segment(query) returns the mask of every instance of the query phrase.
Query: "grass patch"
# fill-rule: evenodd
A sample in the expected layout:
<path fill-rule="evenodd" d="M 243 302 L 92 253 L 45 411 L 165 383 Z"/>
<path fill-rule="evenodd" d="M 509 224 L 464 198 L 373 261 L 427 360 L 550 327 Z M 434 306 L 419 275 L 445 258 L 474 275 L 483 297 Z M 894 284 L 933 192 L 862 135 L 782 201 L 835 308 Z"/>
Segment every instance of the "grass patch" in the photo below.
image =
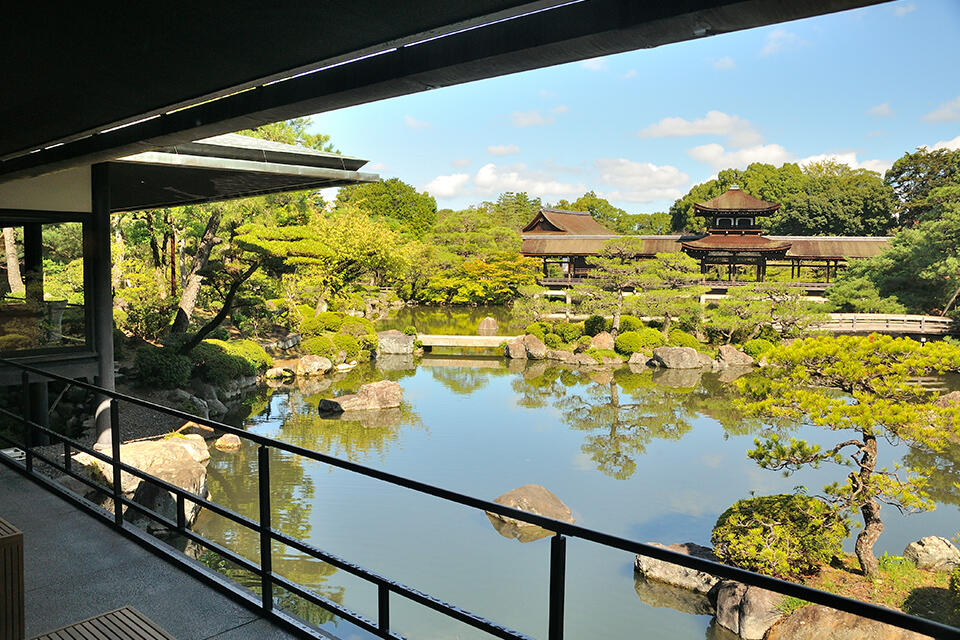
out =
<path fill-rule="evenodd" d="M 801 608 L 810 604 L 808 601 L 792 596 L 785 596 L 777 607 L 777 609 L 786 616 Z"/>

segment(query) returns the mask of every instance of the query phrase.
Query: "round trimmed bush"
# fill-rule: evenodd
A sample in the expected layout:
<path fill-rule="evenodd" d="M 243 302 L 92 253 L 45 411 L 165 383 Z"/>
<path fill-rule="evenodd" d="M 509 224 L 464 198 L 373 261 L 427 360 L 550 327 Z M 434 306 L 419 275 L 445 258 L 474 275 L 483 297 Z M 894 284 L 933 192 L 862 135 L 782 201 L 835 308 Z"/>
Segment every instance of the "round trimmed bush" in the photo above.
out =
<path fill-rule="evenodd" d="M 544 337 L 543 341 L 545 345 L 551 349 L 560 349 L 564 345 L 564 341 L 561 336 L 555 333 L 547 333 Z"/>
<path fill-rule="evenodd" d="M 582 336 L 584 332 L 584 323 L 571 323 L 563 321 L 556 324 L 554 328 L 554 332 L 561 337 L 564 342 L 570 342 Z"/>
<path fill-rule="evenodd" d="M 702 346 L 698 340 L 692 335 L 680 329 L 672 329 L 669 333 L 669 345 L 679 347 L 688 347 L 698 349 Z"/>
<path fill-rule="evenodd" d="M 664 345 L 664 340 L 661 332 L 651 328 L 645 327 L 640 330 L 619 333 L 615 341 L 615 350 L 619 353 L 625 355 L 629 355 L 636 352 L 654 348 Z"/>
<path fill-rule="evenodd" d="M 774 344 L 767 340 L 762 338 L 757 338 L 748 341 L 743 344 L 743 351 L 752 357 L 758 359 L 769 351 L 773 350 L 775 346 Z"/>
<path fill-rule="evenodd" d="M 301 342 L 301 350 L 308 355 L 315 355 L 325 357 L 335 363 L 337 353 L 339 350 L 334 344 L 329 335 L 321 335 L 309 338 Z"/>
<path fill-rule="evenodd" d="M 588 335 L 584 335 L 577 339 L 574 348 L 574 353 L 582 353 L 586 351 L 591 348 L 592 338 Z"/>
<path fill-rule="evenodd" d="M 415 336 L 417 335 L 417 331 L 416 327 L 412 325 L 408 325 L 403 329 L 403 333 L 406 335 L 411 335 Z"/>
<path fill-rule="evenodd" d="M 834 508 L 821 500 L 798 494 L 778 494 L 747 499 L 738 501 L 720 516 L 713 530 L 711 539 L 717 556 L 725 562 L 742 568 L 777 577 L 786 578 L 816 574 L 822 565 L 841 554 L 843 541 L 849 534 L 849 527 L 846 519 Z"/>
<path fill-rule="evenodd" d="M 606 320 L 603 316 L 597 315 L 591 315 L 584 321 L 584 334 L 588 336 L 595 336 L 606 329 Z"/>
<path fill-rule="evenodd" d="M 545 336 L 552 331 L 552 327 L 548 323 L 542 322 L 535 322 L 528 325 L 524 330 L 525 334 L 533 335 L 545 342 Z"/>
<path fill-rule="evenodd" d="M 333 342 L 337 349 L 345 352 L 347 361 L 348 360 L 356 359 L 360 351 L 360 346 L 356 338 L 351 335 L 343 334 L 335 334 L 332 338 Z"/>
<path fill-rule="evenodd" d="M 620 320 L 619 332 L 624 332 L 638 331 L 645 327 L 644 323 L 637 317 L 630 315 L 621 315 Z"/>
<path fill-rule="evenodd" d="M 140 347 L 135 354 L 135 364 L 137 368 L 140 382 L 149 386 L 161 388 L 174 388 L 186 386 L 193 367 L 190 358 L 179 354 L 172 348 L 159 347 Z"/>

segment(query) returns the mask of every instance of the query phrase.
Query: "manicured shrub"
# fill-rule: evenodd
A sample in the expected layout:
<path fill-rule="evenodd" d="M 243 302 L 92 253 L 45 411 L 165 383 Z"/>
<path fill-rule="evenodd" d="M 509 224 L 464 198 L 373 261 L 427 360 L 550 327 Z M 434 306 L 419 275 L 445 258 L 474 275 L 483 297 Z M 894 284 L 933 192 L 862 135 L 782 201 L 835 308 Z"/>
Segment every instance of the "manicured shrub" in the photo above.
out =
<path fill-rule="evenodd" d="M 220 326 L 211 331 L 208 335 L 209 339 L 223 340 L 224 341 L 228 340 L 230 336 L 229 331 L 224 327 Z"/>
<path fill-rule="evenodd" d="M 219 385 L 244 376 L 255 375 L 273 365 L 273 360 L 260 345 L 251 340 L 226 341 L 211 339 L 206 339 L 188 354 L 193 365 L 194 375 L 209 383 Z"/>
<path fill-rule="evenodd" d="M 412 325 L 408 325 L 403 329 L 403 333 L 406 335 L 411 335 L 415 336 L 417 335 L 417 331 L 416 327 Z"/>
<path fill-rule="evenodd" d="M 546 346 L 552 349 L 559 349 L 564 346 L 564 341 L 561 336 L 555 333 L 547 333 L 544 338 L 543 342 L 544 342 Z"/>
<path fill-rule="evenodd" d="M 584 323 L 571 323 L 563 321 L 565 322 L 558 322 L 554 328 L 554 332 L 562 338 L 564 342 L 569 342 L 575 340 L 584 334 Z"/>
<path fill-rule="evenodd" d="M 646 325 L 637 317 L 630 315 L 621 315 L 620 320 L 619 332 L 622 333 L 634 331 L 638 331 Z"/>
<path fill-rule="evenodd" d="M 645 326 L 642 330 L 619 333 L 615 341 L 615 348 L 618 353 L 625 355 L 629 355 L 636 352 L 663 346 L 665 342 L 661 332 Z"/>
<path fill-rule="evenodd" d="M 843 515 L 822 500 L 798 494 L 778 494 L 747 499 L 738 501 L 720 516 L 712 532 L 712 541 L 716 555 L 724 562 L 750 570 L 782 578 L 816 574 L 822 565 L 841 554 L 843 541 L 849 534 L 849 526 Z"/>
<path fill-rule="evenodd" d="M 263 347 L 253 340 L 246 339 L 242 340 L 226 341 L 221 344 L 228 354 L 243 358 L 256 371 L 263 371 L 273 366 L 273 358 L 265 351 Z"/>
<path fill-rule="evenodd" d="M 336 362 L 336 355 L 339 350 L 334 344 L 329 334 L 307 338 L 302 341 L 300 346 L 302 351 L 308 355 L 315 355 L 329 358 L 332 362 Z"/>
<path fill-rule="evenodd" d="M 595 336 L 606 329 L 606 320 L 603 316 L 597 315 L 591 315 L 584 321 L 584 334 L 590 336 Z"/>
<path fill-rule="evenodd" d="M 592 357 L 599 363 L 603 363 L 604 358 L 615 358 L 622 361 L 622 359 L 616 351 L 608 349 L 600 349 L 593 348 L 586 350 L 585 354 Z"/>
<path fill-rule="evenodd" d="M 191 358 L 178 354 L 173 348 L 145 346 L 138 349 L 135 354 L 135 364 L 140 382 L 144 385 L 163 389 L 182 387 L 187 384 L 192 370 Z"/>
<path fill-rule="evenodd" d="M 534 335 L 542 341 L 545 341 L 546 334 L 552 331 L 552 327 L 548 323 L 542 322 L 535 322 L 528 325 L 525 329 L 525 334 Z"/>
<path fill-rule="evenodd" d="M 354 360 L 359 354 L 360 350 L 360 346 L 356 338 L 350 335 L 342 334 L 335 334 L 332 338 L 335 346 L 340 350 L 345 352 L 347 360 Z"/>
<path fill-rule="evenodd" d="M 680 329 L 672 329 L 669 333 L 669 337 L 668 341 L 670 346 L 687 347 L 698 349 L 702 346 L 698 340 L 692 335 Z"/>
<path fill-rule="evenodd" d="M 748 341 L 743 344 L 743 351 L 752 357 L 758 359 L 766 353 L 774 349 L 774 345 L 768 340 L 761 338 L 757 338 Z"/>
<path fill-rule="evenodd" d="M 360 346 L 361 352 L 367 351 L 365 352 L 375 351 L 378 346 L 378 336 L 374 334 L 375 335 L 363 335 L 358 340 Z"/>

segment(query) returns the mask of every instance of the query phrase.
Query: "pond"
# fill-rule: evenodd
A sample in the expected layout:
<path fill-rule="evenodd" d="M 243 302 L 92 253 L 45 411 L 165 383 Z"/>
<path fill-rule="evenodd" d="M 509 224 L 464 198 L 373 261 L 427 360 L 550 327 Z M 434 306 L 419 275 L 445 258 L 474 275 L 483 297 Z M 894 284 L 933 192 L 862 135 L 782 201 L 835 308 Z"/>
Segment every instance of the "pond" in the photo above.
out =
<path fill-rule="evenodd" d="M 801 483 L 815 491 L 844 474 L 830 466 L 787 476 L 760 469 L 745 455 L 761 425 L 743 420 L 731 404 L 729 382 L 720 374 L 623 368 L 616 371 L 562 369 L 543 363 L 477 358 L 425 357 L 418 365 L 371 363 L 327 379 L 265 390 L 253 399 L 247 430 L 488 500 L 530 482 L 545 486 L 567 504 L 580 525 L 641 541 L 709 543 L 711 529 L 720 513 L 739 498 L 794 490 Z M 501 536 L 484 514 L 276 451 L 272 467 L 274 527 L 365 567 L 535 637 L 546 637 L 549 539 L 524 543 Z M 566 629 L 568 638 L 629 638 L 701 639 L 729 637 L 706 616 L 676 611 L 675 594 L 633 579 L 633 556 L 573 539 L 568 543 Z M 939 469 L 933 477 L 937 510 L 904 518 L 891 507 L 884 510 L 886 528 L 876 550 L 900 555 L 907 543 L 925 535 L 955 536 L 959 527 L 960 453 L 923 460 Z M 367 583 L 279 545 L 275 548 L 274 570 L 372 619 L 376 619 L 376 589 Z M 211 452 L 208 483 L 214 500 L 247 515 L 257 517 L 256 449 L 246 444 L 239 453 Z M 362 384 L 384 378 L 402 384 L 405 406 L 352 421 L 322 419 L 316 413 L 318 399 L 357 390 Z M 397 631 L 409 638 L 477 638 L 489 636 L 396 597 L 391 600 L 391 620 Z M 254 560 L 259 555 L 256 536 L 205 510 L 195 529 Z M 297 612 L 346 638 L 362 636 L 324 614 L 286 599 Z M 885 465 L 921 454 L 883 443 L 880 451 Z M 799 428 L 797 434 L 824 445 L 836 442 L 814 428 Z"/>

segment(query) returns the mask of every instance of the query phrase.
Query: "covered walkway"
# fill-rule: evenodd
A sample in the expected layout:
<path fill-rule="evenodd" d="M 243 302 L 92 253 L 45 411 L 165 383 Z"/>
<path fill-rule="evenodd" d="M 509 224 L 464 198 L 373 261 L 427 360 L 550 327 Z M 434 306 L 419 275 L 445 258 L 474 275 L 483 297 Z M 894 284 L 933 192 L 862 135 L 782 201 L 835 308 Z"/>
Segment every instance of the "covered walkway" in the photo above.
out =
<path fill-rule="evenodd" d="M 133 606 L 179 640 L 237 640 L 251 638 L 277 640 L 295 637 L 126 538 L 73 506 L 0 464 L 0 516 L 24 532 L 26 636 L 31 637 L 127 605 Z"/>

